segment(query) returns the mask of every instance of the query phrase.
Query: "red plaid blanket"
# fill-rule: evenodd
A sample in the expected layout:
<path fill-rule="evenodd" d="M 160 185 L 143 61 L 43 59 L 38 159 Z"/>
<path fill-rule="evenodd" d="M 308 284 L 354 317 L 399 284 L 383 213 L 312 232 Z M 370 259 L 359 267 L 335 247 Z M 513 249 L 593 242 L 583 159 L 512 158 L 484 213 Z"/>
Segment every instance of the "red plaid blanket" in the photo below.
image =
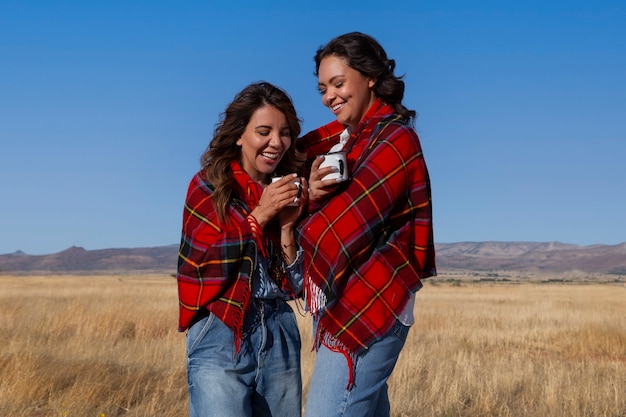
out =
<path fill-rule="evenodd" d="M 213 187 L 206 179 L 203 171 L 196 174 L 190 182 L 183 214 L 183 222 L 181 242 L 179 253 L 177 276 L 179 299 L 179 330 L 184 331 L 190 326 L 196 314 L 200 311 L 206 309 L 215 315 L 233 331 L 239 344 L 241 337 L 243 316 L 250 299 L 252 273 L 255 269 L 255 263 L 260 256 L 271 257 L 275 255 L 273 251 L 280 251 L 280 246 L 272 244 L 268 231 L 264 234 L 252 216 L 248 216 L 252 208 L 257 205 L 263 189 L 243 171 L 238 163 L 233 162 L 231 166 L 234 178 L 233 188 L 234 196 L 229 205 L 228 212 L 231 220 L 230 224 L 222 224 L 218 220 L 213 203 Z M 288 294 L 294 292 L 283 270 L 283 276 L 275 277 L 281 283 L 281 289 Z"/>
<path fill-rule="evenodd" d="M 338 186 L 339 190 L 329 199 L 316 206 L 299 226 L 299 239 L 305 253 L 305 284 L 309 307 L 319 320 L 317 343 L 330 337 L 352 354 L 359 354 L 387 333 L 406 304 L 411 293 L 422 287 L 421 279 L 436 275 L 433 234 L 430 181 L 417 133 L 387 105 L 378 101 L 368 112 L 346 145 L 351 180 Z M 310 156 L 325 152 L 336 142 L 343 126 L 336 121 L 307 134 L 301 139 Z"/>

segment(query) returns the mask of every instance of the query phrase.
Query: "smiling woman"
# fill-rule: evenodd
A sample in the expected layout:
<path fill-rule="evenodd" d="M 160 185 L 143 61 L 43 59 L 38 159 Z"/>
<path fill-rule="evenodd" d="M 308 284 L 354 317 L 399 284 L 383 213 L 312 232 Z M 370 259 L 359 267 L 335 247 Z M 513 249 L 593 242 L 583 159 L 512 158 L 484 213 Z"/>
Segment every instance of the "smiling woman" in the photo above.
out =
<path fill-rule="evenodd" d="M 208 415 L 233 416 L 300 416 L 302 395 L 300 358 L 301 341 L 294 314 L 287 301 L 299 297 L 302 287 L 302 252 L 297 246 L 294 232 L 296 219 L 301 215 L 307 203 L 307 195 L 295 181 L 303 159 L 293 145 L 300 132 L 299 120 L 290 98 L 284 91 L 268 83 L 263 82 L 250 85 L 243 89 L 228 106 L 202 159 L 202 169 L 191 179 L 185 204 L 177 276 L 179 295 L 179 330 L 187 332 L 187 366 L 191 417 Z M 271 180 L 273 173 L 284 177 L 276 181 Z M 279 339 L 284 343 L 270 343 Z"/>
<path fill-rule="evenodd" d="M 342 410 L 342 417 L 381 417 L 391 415 L 387 382 L 393 371 L 412 324 L 415 294 L 422 286 L 422 280 L 436 275 L 430 180 L 420 142 L 413 125 L 416 112 L 403 106 L 404 81 L 394 73 L 395 63 L 375 39 L 363 33 L 353 32 L 336 37 L 317 51 L 314 58 L 322 104 L 331 110 L 336 120 L 304 136 L 301 142 L 312 160 L 309 179 L 311 201 L 315 206 L 299 225 L 299 241 L 305 251 L 305 284 L 308 306 L 314 316 L 317 355 L 306 408 L 306 417 L 337 417 L 336 410 Z M 327 174 L 344 171 L 341 163 L 338 168 L 323 165 L 337 151 L 345 152 L 345 170 L 349 176 L 344 180 L 328 179 Z"/>

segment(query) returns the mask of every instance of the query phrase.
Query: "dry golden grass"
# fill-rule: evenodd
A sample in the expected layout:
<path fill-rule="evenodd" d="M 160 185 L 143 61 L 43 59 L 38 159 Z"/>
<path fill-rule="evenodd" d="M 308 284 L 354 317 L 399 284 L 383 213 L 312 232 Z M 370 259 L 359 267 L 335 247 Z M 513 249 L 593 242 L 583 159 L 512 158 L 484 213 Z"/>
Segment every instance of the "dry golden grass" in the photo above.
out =
<path fill-rule="evenodd" d="M 617 285 L 519 284 L 438 284 L 432 279 L 418 295 L 415 311 L 416 321 L 390 383 L 393 416 L 626 416 L 626 288 Z M 0 277 L 0 416 L 41 417 L 187 416 L 184 336 L 177 332 L 177 301 L 175 280 L 169 276 L 98 276 Z M 303 341 L 303 374 L 306 392 L 312 364 L 310 319 L 299 317 Z"/>

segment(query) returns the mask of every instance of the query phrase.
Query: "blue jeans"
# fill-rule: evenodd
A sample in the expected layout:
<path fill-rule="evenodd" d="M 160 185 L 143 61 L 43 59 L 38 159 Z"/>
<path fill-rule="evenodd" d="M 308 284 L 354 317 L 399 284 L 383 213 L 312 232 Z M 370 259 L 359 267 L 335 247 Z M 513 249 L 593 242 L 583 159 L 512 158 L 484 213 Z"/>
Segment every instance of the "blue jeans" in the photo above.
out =
<path fill-rule="evenodd" d="M 410 328 L 397 321 L 395 327 L 382 339 L 374 344 L 365 353 L 356 359 L 354 378 L 354 386 L 348 390 L 349 369 L 346 357 L 341 353 L 330 350 L 322 344 L 317 352 L 305 409 L 305 417 L 390 417 L 390 407 L 387 381 L 393 370 L 405 342 Z"/>
<path fill-rule="evenodd" d="M 190 328 L 187 334 L 187 365 L 190 417 L 216 416 L 221 417 L 266 417 L 301 416 L 302 400 L 300 357 L 301 341 L 294 313 L 290 306 L 283 299 L 266 303 L 260 302 L 252 303 L 244 318 L 244 334 L 240 352 L 236 353 L 232 331 L 212 314 L 200 320 Z"/>

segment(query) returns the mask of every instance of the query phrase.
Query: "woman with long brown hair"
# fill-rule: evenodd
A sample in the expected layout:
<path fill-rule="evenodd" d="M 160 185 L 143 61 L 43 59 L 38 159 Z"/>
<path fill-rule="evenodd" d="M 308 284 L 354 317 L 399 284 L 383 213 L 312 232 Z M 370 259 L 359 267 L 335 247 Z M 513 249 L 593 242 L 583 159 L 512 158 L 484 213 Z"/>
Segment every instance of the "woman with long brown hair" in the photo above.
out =
<path fill-rule="evenodd" d="M 177 275 L 180 311 L 179 331 L 187 331 L 187 363 L 190 417 L 209 416 L 299 416 L 301 411 L 300 337 L 294 313 L 286 301 L 300 296 L 302 284 L 302 254 L 294 235 L 295 223 L 307 203 L 306 181 L 297 176 L 304 157 L 296 150 L 295 141 L 300 132 L 300 122 L 290 97 L 282 90 L 266 82 L 252 84 L 243 89 L 227 107 L 215 129 L 214 136 L 201 160 L 201 170 L 191 179 L 185 203 Z"/>

